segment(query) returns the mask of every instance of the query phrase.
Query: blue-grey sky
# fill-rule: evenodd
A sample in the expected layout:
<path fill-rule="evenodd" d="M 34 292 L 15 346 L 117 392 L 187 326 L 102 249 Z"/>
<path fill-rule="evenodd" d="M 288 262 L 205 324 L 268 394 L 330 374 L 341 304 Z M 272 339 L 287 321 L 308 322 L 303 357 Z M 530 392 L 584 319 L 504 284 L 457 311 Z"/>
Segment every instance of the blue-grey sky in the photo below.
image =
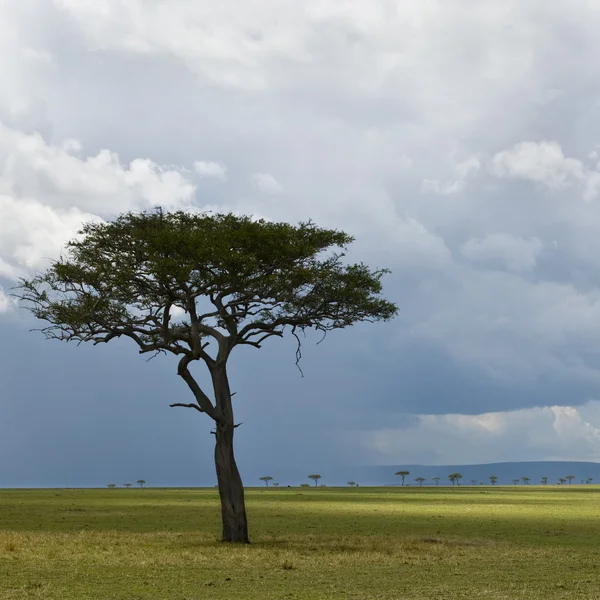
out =
<path fill-rule="evenodd" d="M 0 460 L 0 485 L 101 485 L 142 479 L 161 484 L 201 484 L 214 482 L 209 419 L 168 405 L 189 398 L 170 357 L 159 357 L 147 364 L 126 342 L 93 348 L 51 342 L 28 330 L 37 325 L 8 295 L 17 278 L 44 268 L 85 221 L 160 204 L 168 208 L 234 211 L 294 222 L 311 218 L 320 225 L 344 229 L 357 237 L 350 258 L 393 270 L 385 281 L 385 295 L 402 309 L 395 321 L 334 332 L 319 346 L 316 337 L 305 340 L 302 379 L 294 364 L 294 340 L 273 340 L 262 350 L 242 349 L 231 366 L 238 421 L 237 452 L 242 472 L 250 478 L 288 466 L 312 472 L 343 464 L 450 464 L 515 460 L 600 460 L 600 79 L 600 11 L 593 0 L 520 1 L 296 0 L 152 0 L 0 0 Z"/>

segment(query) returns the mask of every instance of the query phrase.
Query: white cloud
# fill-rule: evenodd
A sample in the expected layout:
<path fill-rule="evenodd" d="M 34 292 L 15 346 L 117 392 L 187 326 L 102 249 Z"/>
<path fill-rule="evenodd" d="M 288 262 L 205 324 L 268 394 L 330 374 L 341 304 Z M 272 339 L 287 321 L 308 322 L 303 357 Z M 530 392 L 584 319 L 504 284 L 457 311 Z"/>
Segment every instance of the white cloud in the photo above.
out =
<path fill-rule="evenodd" d="M 17 197 L 38 199 L 54 207 L 68 208 L 73 207 L 98 214 L 113 214 L 128 210 L 147 208 L 159 204 L 167 208 L 178 208 L 191 205 L 195 188 L 180 172 L 163 168 L 151 160 L 138 158 L 127 164 L 122 163 L 117 153 L 102 149 L 96 156 L 80 157 L 81 145 L 78 141 L 70 139 L 57 146 L 47 143 L 38 133 L 27 134 L 7 127 L 0 123 L 0 193 Z"/>
<path fill-rule="evenodd" d="M 372 455 L 375 462 L 392 464 L 417 462 L 427 455 L 429 464 L 449 464 L 498 462 L 516 460 L 567 460 L 600 461 L 600 402 L 591 401 L 580 410 L 571 406 L 558 406 L 534 408 L 507 412 L 495 412 L 472 415 L 458 414 L 434 415 L 419 415 L 414 426 L 400 429 L 386 428 L 359 434 L 363 447 Z M 588 414 L 583 418 L 582 410 Z"/>
<path fill-rule="evenodd" d="M 458 193 L 464 190 L 467 179 L 471 173 L 479 170 L 480 166 L 480 162 L 477 156 L 471 156 L 467 160 L 453 164 L 453 179 L 444 183 L 440 183 L 437 179 L 423 179 L 421 187 L 421 191 L 425 193 L 434 193 L 444 195 L 449 195 Z"/>
<path fill-rule="evenodd" d="M 226 181 L 227 167 L 222 163 L 210 161 L 195 161 L 193 165 L 195 172 L 202 178 L 214 178 L 222 181 Z"/>
<path fill-rule="evenodd" d="M 473 238 L 464 243 L 461 247 L 461 254 L 466 258 L 472 261 L 490 265 L 499 263 L 505 268 L 512 271 L 530 271 L 535 267 L 537 260 L 543 249 L 543 244 L 538 238 L 524 239 L 507 233 L 495 233 L 482 238 Z"/>
<path fill-rule="evenodd" d="M 13 298 L 7 295 L 0 286 L 0 314 L 11 311 L 16 307 L 16 303 Z"/>
<path fill-rule="evenodd" d="M 25 276 L 35 269 L 41 269 L 48 265 L 49 260 L 57 258 L 66 242 L 74 237 L 84 222 L 99 219 L 95 215 L 83 212 L 76 208 L 66 209 L 57 209 L 31 199 L 23 200 L 0 194 L 0 275 L 13 280 L 20 276 Z"/>
<path fill-rule="evenodd" d="M 255 173 L 251 178 L 254 185 L 258 189 L 266 194 L 270 194 L 274 195 L 282 193 L 283 189 L 279 182 L 270 174 L 264 173 Z"/>
<path fill-rule="evenodd" d="M 165 168 L 147 159 L 136 159 L 124 165 L 116 153 L 104 149 L 94 156 L 82 157 L 82 145 L 78 140 L 68 139 L 57 145 L 48 144 L 39 134 L 27 134 L 7 127 L 0 122 L 0 275 L 13 280 L 33 269 L 42 267 L 50 259 L 56 258 L 65 242 L 72 238 L 84 222 L 130 210 L 144 209 L 159 205 L 169 208 L 190 208 L 195 188 L 179 171 Z"/>
<path fill-rule="evenodd" d="M 587 169 L 581 160 L 565 156 L 559 143 L 555 141 L 545 141 L 537 142 L 527 141 L 516 144 L 511 148 L 497 153 L 493 158 L 491 164 L 492 173 L 500 178 L 521 179 L 528 180 L 542 185 L 551 190 L 561 190 L 577 181 L 584 185 L 584 198 L 589 201 L 597 196 L 600 185 L 600 171 Z"/>

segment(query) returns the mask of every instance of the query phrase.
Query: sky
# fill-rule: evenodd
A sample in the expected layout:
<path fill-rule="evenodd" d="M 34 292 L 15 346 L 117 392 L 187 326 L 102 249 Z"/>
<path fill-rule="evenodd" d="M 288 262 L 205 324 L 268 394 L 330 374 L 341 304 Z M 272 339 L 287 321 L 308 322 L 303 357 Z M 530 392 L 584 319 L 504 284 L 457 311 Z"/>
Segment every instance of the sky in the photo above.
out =
<path fill-rule="evenodd" d="M 0 485 L 102 485 L 137 480 L 166 485 L 214 484 L 210 420 L 194 411 L 168 408 L 169 403 L 190 401 L 186 386 L 176 375 L 176 359 L 162 356 L 147 363 L 132 344 L 118 341 L 99 348 L 62 344 L 31 330 L 40 326 L 10 295 L 17 280 L 44 269 L 84 222 L 160 205 L 167 209 L 229 211 L 296 223 L 307 219 L 355 235 L 349 259 L 393 271 L 384 280 L 384 295 L 401 309 L 392 323 L 363 325 L 304 340 L 303 378 L 295 366 L 295 340 L 270 340 L 262 350 L 239 348 L 230 367 L 237 419 L 236 452 L 245 481 L 289 467 L 318 473 L 334 465 L 454 464 L 522 460 L 600 460 L 600 79 L 600 9 L 594 0 L 519 1 L 369 0 L 220 0 L 0 0 Z"/>

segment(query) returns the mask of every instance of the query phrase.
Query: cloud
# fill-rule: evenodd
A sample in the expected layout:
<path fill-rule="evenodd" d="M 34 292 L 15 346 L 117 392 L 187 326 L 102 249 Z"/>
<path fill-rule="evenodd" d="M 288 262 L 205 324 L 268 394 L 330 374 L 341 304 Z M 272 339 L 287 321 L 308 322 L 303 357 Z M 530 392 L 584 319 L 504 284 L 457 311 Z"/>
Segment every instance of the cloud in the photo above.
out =
<path fill-rule="evenodd" d="M 440 281 L 424 288 L 424 292 L 444 299 L 432 312 L 428 305 L 414 310 L 410 334 L 415 339 L 432 341 L 444 349 L 459 363 L 469 365 L 500 381 L 520 382 L 534 382 L 549 376 L 571 378 L 582 381 L 600 382 L 600 372 L 597 367 L 596 352 L 597 340 L 600 336 L 600 289 L 579 290 L 572 284 L 543 281 L 529 281 L 514 273 L 495 271 L 472 272 L 460 270 L 453 271 L 452 279 L 444 283 Z"/>
<path fill-rule="evenodd" d="M 600 338 L 599 293 L 595 278 L 600 262 L 600 214 L 593 200 L 598 198 L 598 140 L 600 83 L 587 74 L 600 69 L 599 14 L 591 3 L 510 0 L 500 3 L 357 0 L 338 2 L 159 0 L 152 1 L 0 0 L 0 185 L 0 277 L 10 280 L 45 264 L 88 218 L 109 218 L 124 210 L 141 210 L 158 202 L 170 208 L 226 210 L 292 222 L 310 219 L 323 226 L 343 229 L 356 236 L 348 258 L 393 271 L 384 278 L 384 293 L 402 309 L 394 322 L 347 330 L 321 344 L 312 372 L 315 399 L 335 372 L 335 381 L 327 391 L 332 415 L 322 415 L 323 443 L 307 449 L 301 434 L 292 445 L 282 425 L 291 405 L 239 434 L 244 456 L 259 462 L 273 453 L 267 439 L 281 429 L 281 454 L 302 462 L 308 454 L 321 461 L 336 454 L 334 429 L 376 418 L 389 425 L 400 412 L 461 413 L 547 405 L 576 407 L 584 421 L 599 426 L 581 406 L 600 382 L 597 342 Z M 293 426 L 300 432 L 315 425 L 298 392 Z M 520 439 L 497 438 L 523 459 L 531 451 L 524 433 Z M 290 387 L 287 370 L 277 394 L 265 387 L 263 400 L 273 408 Z M 48 356 L 49 374 L 70 364 L 62 347 Z M 0 359 L 19 389 L 24 378 L 11 354 Z M 257 369 L 236 365 L 250 396 Z M 118 362 L 129 369 L 137 357 L 124 354 Z M 210 190 L 210 198 L 198 198 L 195 183 Z M 422 461 L 429 455 L 423 445 L 415 443 Z M 61 403 L 71 398 L 57 382 Z M 486 422 L 507 422 L 499 417 L 481 417 Z M 131 435 L 125 433 L 121 447 L 127 450 Z M 462 441 L 448 438 L 446 450 Z M 245 423 L 257 404 L 249 403 Z M 552 421 L 546 412 L 530 414 Z"/>
<path fill-rule="evenodd" d="M 46 264 L 58 256 L 66 241 L 73 238 L 84 222 L 130 210 L 139 210 L 161 205 L 169 209 L 191 207 L 194 197 L 195 187 L 179 171 L 163 167 L 148 159 L 135 159 L 125 165 L 114 152 L 103 150 L 92 156 L 82 156 L 82 145 L 78 140 L 67 139 L 56 145 L 48 143 L 37 133 L 29 134 L 12 129 L 0 123 L 0 275 L 12 280 Z"/>
<path fill-rule="evenodd" d="M 473 415 L 456 414 L 436 415 L 419 415 L 415 425 L 407 429 L 384 428 L 360 434 L 362 446 L 368 452 L 374 454 L 374 460 L 384 464 L 404 464 L 422 461 L 426 455 L 428 464 L 462 464 L 522 460 L 525 455 L 528 460 L 551 460 L 600 461 L 600 401 L 590 401 L 580 410 L 571 406 L 555 406 L 535 408 L 506 412 L 496 412 Z M 581 411 L 588 413 L 585 419 Z"/>
<path fill-rule="evenodd" d="M 50 260 L 57 258 L 68 240 L 74 238 L 84 222 L 99 219 L 96 215 L 83 212 L 77 208 L 63 209 L 55 209 L 36 200 L 21 200 L 4 195 L 0 195 L 0 257 L 0 276 L 13 280 L 19 277 L 28 275 L 35 269 L 41 269 L 47 266 Z"/>
<path fill-rule="evenodd" d="M 38 133 L 27 134 L 7 127 L 0 123 L 0 193 L 16 197 L 41 199 L 54 207 L 75 208 L 101 215 L 114 214 L 122 211 L 147 208 L 159 204 L 167 208 L 179 208 L 191 204 L 196 187 L 178 171 L 164 168 L 149 159 L 137 158 L 126 164 L 122 163 L 117 153 L 104 149 L 94 156 L 80 157 L 81 145 L 77 140 L 68 139 L 59 145 L 48 144 Z"/>
<path fill-rule="evenodd" d="M 520 238 L 510 234 L 497 233 L 481 238 L 473 238 L 464 243 L 461 247 L 461 254 L 466 258 L 472 261 L 489 265 L 499 264 L 509 270 L 517 272 L 522 271 L 530 271 L 535 267 L 537 260 L 543 249 L 543 244 L 538 238 L 526 239 Z"/>
<path fill-rule="evenodd" d="M 16 303 L 13 298 L 9 297 L 0 286 L 0 314 L 13 310 L 16 306 Z"/>
<path fill-rule="evenodd" d="M 227 167 L 223 163 L 208 161 L 195 161 L 193 165 L 195 172 L 202 178 L 214 178 L 222 181 L 226 181 Z"/>
<path fill-rule="evenodd" d="M 582 161 L 565 156 L 559 143 L 555 141 L 545 141 L 537 142 L 527 141 L 516 144 L 511 148 L 497 153 L 493 158 L 491 164 L 491 169 L 494 175 L 501 178 L 524 179 L 542 185 L 551 190 L 561 190 L 576 182 L 581 182 L 584 186 L 584 199 L 591 200 L 597 196 L 600 185 L 600 171 L 586 169 Z"/>
<path fill-rule="evenodd" d="M 476 156 L 472 156 L 464 161 L 453 164 L 453 180 L 442 183 L 434 179 L 423 179 L 421 187 L 421 191 L 425 193 L 432 193 L 444 195 L 456 194 L 464 190 L 467 178 L 469 177 L 470 173 L 478 171 L 480 167 L 480 161 Z"/>
<path fill-rule="evenodd" d="M 257 189 L 264 193 L 274 195 L 283 193 L 283 188 L 275 178 L 271 174 L 263 173 L 254 173 L 251 178 L 253 183 Z"/>

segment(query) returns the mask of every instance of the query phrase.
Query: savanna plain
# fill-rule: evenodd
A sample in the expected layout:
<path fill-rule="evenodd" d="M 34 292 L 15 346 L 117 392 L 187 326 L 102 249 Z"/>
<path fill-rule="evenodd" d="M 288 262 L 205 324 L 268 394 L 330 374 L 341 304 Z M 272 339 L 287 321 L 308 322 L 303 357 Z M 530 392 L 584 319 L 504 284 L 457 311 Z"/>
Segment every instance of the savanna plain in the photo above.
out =
<path fill-rule="evenodd" d="M 596 600 L 600 599 L 600 489 L 595 485 L 565 486 L 358 488 L 270 488 L 246 490 L 252 545 L 230 545 L 219 543 L 220 513 L 216 489 L 0 490 L 0 599 L 106 600 L 289 599 L 483 599 L 496 600 L 569 598 Z"/>

